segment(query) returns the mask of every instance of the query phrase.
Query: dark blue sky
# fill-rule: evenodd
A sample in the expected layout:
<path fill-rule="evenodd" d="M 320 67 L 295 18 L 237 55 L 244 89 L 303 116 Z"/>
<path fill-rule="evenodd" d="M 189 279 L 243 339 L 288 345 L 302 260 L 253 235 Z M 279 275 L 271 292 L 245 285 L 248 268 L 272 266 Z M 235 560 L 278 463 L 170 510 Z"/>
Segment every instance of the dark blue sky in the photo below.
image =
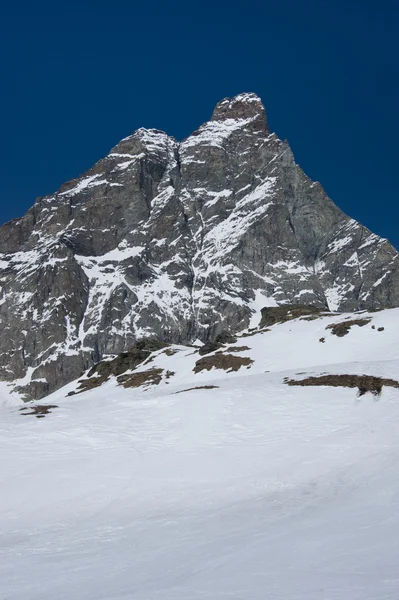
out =
<path fill-rule="evenodd" d="M 197 2 L 148 2 L 141 6 L 135 2 L 96 3 L 84 9 L 62 2 L 49 4 L 21 3 L 14 9 L 0 9 L 0 64 L 2 132 L 0 155 L 1 194 L 0 223 L 23 214 L 38 196 L 52 193 L 64 182 L 83 173 L 122 138 L 141 126 L 160 128 L 181 139 L 210 117 L 214 104 L 222 98 L 246 91 L 258 92 L 265 104 L 270 126 L 281 138 L 288 138 L 297 160 L 310 177 L 321 182 L 332 199 L 346 212 L 399 247 L 397 176 L 399 125 L 399 66 L 398 37 L 399 9 L 394 1 L 342 0 L 229 1 Z"/>

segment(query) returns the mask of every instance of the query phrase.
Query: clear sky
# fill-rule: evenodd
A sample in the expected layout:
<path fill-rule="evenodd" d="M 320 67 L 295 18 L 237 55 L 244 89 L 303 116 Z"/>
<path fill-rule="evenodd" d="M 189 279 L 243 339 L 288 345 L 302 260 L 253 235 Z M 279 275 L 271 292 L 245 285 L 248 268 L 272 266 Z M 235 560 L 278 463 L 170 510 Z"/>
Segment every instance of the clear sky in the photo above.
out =
<path fill-rule="evenodd" d="M 284 0 L 269 0 L 178 2 L 104 2 L 99 1 L 83 8 L 72 2 L 35 3 L 21 2 L 14 8 L 0 9 L 0 100 L 2 120 L 0 155 L 1 196 L 0 223 L 23 214 L 38 196 L 52 193 L 64 182 L 83 173 L 122 138 L 141 126 L 161 129 L 181 140 L 209 118 L 216 101 L 246 91 L 257 92 L 264 101 L 271 129 L 290 142 L 297 161 L 311 178 L 321 182 L 332 199 L 346 212 L 399 247 L 397 173 L 399 126 L 399 98 L 398 3 L 392 0 Z"/>

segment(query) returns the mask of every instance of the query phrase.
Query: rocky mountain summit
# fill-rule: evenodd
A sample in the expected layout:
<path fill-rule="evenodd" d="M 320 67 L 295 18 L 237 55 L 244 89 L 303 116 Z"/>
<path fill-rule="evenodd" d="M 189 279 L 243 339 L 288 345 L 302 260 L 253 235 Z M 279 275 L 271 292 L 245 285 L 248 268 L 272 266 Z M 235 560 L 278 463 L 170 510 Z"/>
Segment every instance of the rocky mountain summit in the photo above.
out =
<path fill-rule="evenodd" d="M 181 143 L 157 129 L 140 129 L 120 142 L 109 154 L 81 177 L 66 184 L 54 195 L 38 199 L 25 216 L 0 227 L 0 322 L 1 334 L 0 379 L 16 382 L 31 397 L 41 397 L 73 379 L 102 358 L 125 351 L 141 338 L 154 336 L 163 341 L 182 344 L 213 339 L 224 330 L 238 331 L 259 323 L 261 307 L 288 304 L 312 305 L 336 312 L 399 306 L 399 255 L 390 244 L 347 216 L 329 199 L 320 184 L 310 181 L 295 162 L 288 143 L 269 131 L 262 101 L 254 94 L 242 94 L 217 104 L 211 119 Z"/>

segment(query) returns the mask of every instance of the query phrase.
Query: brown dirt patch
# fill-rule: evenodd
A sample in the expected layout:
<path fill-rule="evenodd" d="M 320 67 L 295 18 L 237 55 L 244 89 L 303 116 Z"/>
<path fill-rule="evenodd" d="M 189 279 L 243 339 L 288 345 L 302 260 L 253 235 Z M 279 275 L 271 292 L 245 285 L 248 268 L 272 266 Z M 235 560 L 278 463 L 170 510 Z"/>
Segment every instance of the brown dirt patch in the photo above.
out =
<path fill-rule="evenodd" d="M 199 386 L 190 388 L 176 392 L 174 393 L 177 394 L 194 390 L 212 389 L 216 389 L 220 387 L 219 386 L 211 385 L 207 385 L 203 386 Z"/>
<path fill-rule="evenodd" d="M 361 319 L 356 319 L 340 322 L 342 323 L 331 324 L 326 327 L 326 331 L 330 329 L 332 334 L 338 337 L 342 337 L 348 334 L 352 326 L 358 325 L 356 326 L 362 327 L 370 323 L 371 318 L 365 318 Z"/>
<path fill-rule="evenodd" d="M 234 371 L 238 371 L 242 366 L 250 366 L 254 362 L 251 358 L 235 356 L 231 354 L 218 353 L 212 356 L 207 356 L 197 361 L 193 370 L 195 374 L 207 369 L 209 371 L 213 368 L 225 370 L 229 373 Z"/>
<path fill-rule="evenodd" d="M 163 369 L 159 368 L 153 368 L 146 371 L 117 376 L 117 382 L 125 388 L 139 387 L 143 385 L 158 385 L 161 381 L 162 377 Z"/>
<path fill-rule="evenodd" d="M 336 375 L 313 376 L 300 380 L 295 380 L 287 378 L 283 381 L 291 386 L 324 386 L 341 387 L 358 388 L 358 395 L 361 396 L 370 391 L 374 395 L 380 395 L 383 385 L 399 389 L 399 382 L 392 379 L 387 379 L 366 375 L 351 375 L 342 374 Z"/>
<path fill-rule="evenodd" d="M 58 408 L 58 405 L 35 405 L 26 407 L 20 409 L 21 414 L 24 416 L 33 415 L 39 418 L 44 418 L 44 416 L 51 413 L 53 409 Z M 29 410 L 31 412 L 25 412 Z"/>

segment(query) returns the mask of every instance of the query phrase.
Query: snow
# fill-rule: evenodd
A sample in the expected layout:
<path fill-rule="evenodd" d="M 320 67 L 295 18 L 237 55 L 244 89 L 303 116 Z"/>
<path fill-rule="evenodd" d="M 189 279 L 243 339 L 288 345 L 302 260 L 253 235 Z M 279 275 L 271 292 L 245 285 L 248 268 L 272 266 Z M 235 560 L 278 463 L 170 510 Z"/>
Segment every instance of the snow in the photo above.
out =
<path fill-rule="evenodd" d="M 83 346 L 88 335 L 97 331 L 98 324 L 101 320 L 106 302 L 118 287 L 122 286 L 132 292 L 136 300 L 129 309 L 117 328 L 113 327 L 112 332 L 122 336 L 133 335 L 138 339 L 152 335 L 153 331 L 150 326 L 142 327 L 140 310 L 144 307 L 152 306 L 152 318 L 168 318 L 176 322 L 181 314 L 185 312 L 184 317 L 188 319 L 191 303 L 191 298 L 188 289 L 179 290 L 176 286 L 174 279 L 167 274 L 166 268 L 173 261 L 167 261 L 158 265 L 150 264 L 153 277 L 144 283 L 132 286 L 125 275 L 123 262 L 140 255 L 146 249 L 142 247 L 127 247 L 122 243 L 118 248 L 98 257 L 75 256 L 90 281 L 89 299 L 84 319 L 80 325 L 77 336 Z M 160 194 L 158 198 L 158 207 L 162 206 L 163 199 Z M 165 188 L 164 197 L 169 194 L 172 188 Z M 86 350 L 91 350 L 87 345 Z M 162 316 L 156 312 L 162 312 Z M 173 262 L 177 261 L 176 257 Z"/>
<path fill-rule="evenodd" d="M 353 237 L 351 235 L 347 235 L 347 236 L 335 240 L 328 245 L 329 252 L 331 253 L 335 253 L 337 252 L 349 244 L 353 241 Z"/>
<path fill-rule="evenodd" d="M 137 161 L 137 158 L 134 158 L 134 159 L 122 162 L 117 165 L 114 170 L 124 170 L 126 169 Z"/>
<path fill-rule="evenodd" d="M 234 208 L 227 218 L 216 225 L 204 236 L 203 245 L 203 254 L 202 259 L 209 264 L 214 264 L 218 262 L 236 246 L 242 236 L 254 222 L 266 215 L 273 202 L 273 195 L 275 180 L 274 176 L 265 180 L 252 191 L 237 202 Z"/>
<path fill-rule="evenodd" d="M 212 146 L 218 148 L 222 148 L 225 141 L 235 132 L 241 130 L 254 121 L 255 117 L 250 117 L 246 119 L 240 118 L 235 119 L 231 118 L 224 119 L 223 121 L 209 121 L 199 128 L 196 134 L 191 136 L 181 143 L 180 147 L 182 155 L 184 159 L 182 166 L 187 162 L 186 158 L 192 150 L 197 148 L 199 146 Z"/>
<path fill-rule="evenodd" d="M 206 201 L 206 207 L 208 208 L 214 205 L 224 198 L 227 198 L 233 194 L 234 193 L 230 190 L 225 189 L 219 192 L 208 192 L 208 195 L 211 196 L 211 199 Z"/>
<path fill-rule="evenodd" d="M 386 271 L 373 285 L 372 287 L 377 287 L 381 284 L 385 277 L 389 275 L 391 273 L 390 271 Z"/>
<path fill-rule="evenodd" d="M 248 304 L 248 305 L 253 312 L 250 322 L 249 326 L 250 328 L 257 327 L 260 321 L 261 317 L 261 309 L 267 307 L 276 307 L 277 303 L 274 298 L 267 296 L 263 290 L 258 290 L 254 292 L 255 296 L 254 300 Z"/>
<path fill-rule="evenodd" d="M 260 98 L 257 94 L 249 92 L 244 92 L 246 93 L 241 93 L 237 95 L 232 98 L 226 98 L 218 103 L 218 107 L 225 105 L 233 106 L 234 104 L 243 103 L 253 103 L 262 106 L 262 102 Z"/>
<path fill-rule="evenodd" d="M 96 173 L 95 175 L 89 176 L 83 178 L 78 182 L 76 186 L 65 192 L 59 193 L 58 196 L 71 196 L 75 195 L 79 193 L 88 187 L 96 184 L 95 180 L 102 175 Z"/>
<path fill-rule="evenodd" d="M 146 149 L 149 153 L 156 154 L 160 152 L 167 152 L 169 148 L 175 148 L 177 144 L 173 137 L 168 136 L 165 132 L 154 129 L 139 128 L 135 133 L 135 137 L 138 137 L 145 146 Z"/>
<path fill-rule="evenodd" d="M 198 357 L 191 348 L 176 345 L 173 357 L 158 351 L 151 366 L 167 366 L 177 374 L 153 390 L 124 390 L 111 381 L 99 389 L 66 399 L 72 384 L 45 399 L 59 407 L 42 419 L 21 415 L 6 383 L 0 385 L 0 532 L 0 597 L 9 600 L 166 600 L 211 600 L 226 598 L 234 600 L 397 600 L 399 594 L 398 553 L 399 515 L 398 446 L 399 390 L 385 387 L 379 400 L 367 395 L 357 399 L 354 389 L 287 387 L 282 380 L 305 369 L 310 373 L 351 372 L 397 376 L 399 361 L 399 309 L 368 314 L 373 320 L 368 327 L 353 327 L 345 338 L 336 338 L 326 326 L 354 315 L 330 316 L 310 322 L 298 320 L 271 327 L 271 331 L 238 340 L 236 346 L 248 345 L 250 350 L 235 354 L 254 358 L 254 366 L 232 374 L 213 370 L 194 376 L 191 369 Z M 205 383 L 219 388 L 176 392 Z M 386 326 L 382 333 L 370 327 Z M 317 341 L 323 333 L 326 343 Z"/>
<path fill-rule="evenodd" d="M 108 262 L 120 262 L 134 257 L 140 255 L 144 251 L 145 247 L 126 247 L 126 245 L 121 244 L 120 246 L 102 255 L 93 257 L 89 257 L 78 255 L 74 256 L 77 262 L 89 270 L 104 265 Z"/>
<path fill-rule="evenodd" d="M 112 152 L 106 157 L 109 158 L 107 157 L 115 158 L 113 157 L 120 158 L 135 158 L 136 156 L 136 155 L 128 153 L 120 153 Z"/>
<path fill-rule="evenodd" d="M 360 267 L 360 266 L 358 254 L 357 252 L 354 252 L 350 257 L 344 264 L 344 266 L 355 267 L 361 268 Z"/>
<path fill-rule="evenodd" d="M 7 409 L 7 410 L 11 407 L 13 408 L 21 406 L 21 400 L 20 396 L 16 393 L 12 391 L 11 383 L 6 382 L 4 381 L 0 381 L 0 409 Z"/>
<path fill-rule="evenodd" d="M 169 201 L 175 194 L 175 190 L 173 186 L 169 185 L 156 196 L 152 199 L 151 203 L 152 211 L 153 211 L 152 218 L 159 216 L 160 211 L 166 206 Z M 152 219 L 148 224 L 149 228 L 152 220 Z"/>
<path fill-rule="evenodd" d="M 329 288 L 325 289 L 324 293 L 327 301 L 328 305 L 330 311 L 334 311 L 338 310 L 344 297 L 352 292 L 355 288 L 353 284 L 349 283 L 340 284 L 335 282 L 334 285 Z"/>
<path fill-rule="evenodd" d="M 380 237 L 375 234 L 370 234 L 362 245 L 359 246 L 358 250 L 363 249 L 371 245 L 375 244 L 379 244 L 387 240 L 384 240 L 386 239 Z"/>
<path fill-rule="evenodd" d="M 304 273 L 309 274 L 308 270 L 304 265 L 300 264 L 300 261 L 285 261 L 281 260 L 269 266 L 273 269 L 277 269 L 282 270 L 286 273 L 291 274 L 300 274 Z"/>

